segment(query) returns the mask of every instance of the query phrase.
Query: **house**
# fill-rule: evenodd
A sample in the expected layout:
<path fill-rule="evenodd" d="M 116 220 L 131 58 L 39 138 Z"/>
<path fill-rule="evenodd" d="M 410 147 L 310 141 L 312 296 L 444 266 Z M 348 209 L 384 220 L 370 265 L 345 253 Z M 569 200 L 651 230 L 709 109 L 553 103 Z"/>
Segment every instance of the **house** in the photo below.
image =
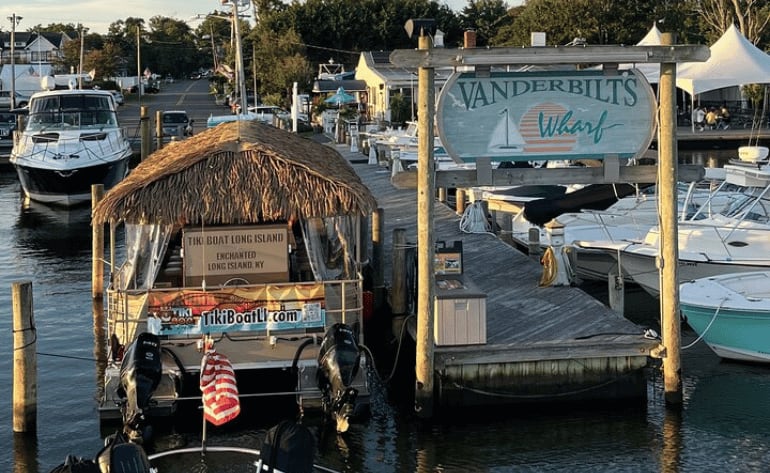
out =
<path fill-rule="evenodd" d="M 365 83 L 366 91 L 360 95 L 361 102 L 365 104 L 367 114 L 370 119 L 390 122 L 394 119 L 404 120 L 404 117 L 396 117 L 391 109 L 391 100 L 397 93 L 410 103 L 410 113 L 406 120 L 416 119 L 417 96 L 418 84 L 417 69 L 404 68 L 390 63 L 390 51 L 370 51 L 361 53 L 355 75 L 356 79 Z M 452 68 L 436 68 L 434 72 L 435 84 L 435 91 L 437 95 L 452 73 Z"/>
<path fill-rule="evenodd" d="M 27 95 L 39 89 L 39 79 L 44 76 L 52 74 L 56 60 L 62 57 L 62 47 L 68 42 L 73 40 L 77 35 L 72 36 L 64 32 L 14 32 L 14 45 L 11 49 L 11 32 L 0 32 L 0 61 L 3 67 L 0 71 L 0 89 L 11 89 L 11 50 L 13 49 L 15 76 L 15 89 Z"/>

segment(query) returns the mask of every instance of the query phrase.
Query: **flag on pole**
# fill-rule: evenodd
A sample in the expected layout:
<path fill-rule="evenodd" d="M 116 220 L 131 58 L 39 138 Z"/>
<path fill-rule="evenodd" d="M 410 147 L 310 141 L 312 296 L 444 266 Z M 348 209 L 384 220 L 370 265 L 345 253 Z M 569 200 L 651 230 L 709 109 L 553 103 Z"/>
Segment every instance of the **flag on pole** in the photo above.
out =
<path fill-rule="evenodd" d="M 225 355 L 217 353 L 215 349 L 211 347 L 203 357 L 201 366 L 200 387 L 202 394 L 205 421 L 206 420 L 217 426 L 221 425 L 237 417 L 240 412 L 240 405 L 234 370 L 229 360 Z"/>

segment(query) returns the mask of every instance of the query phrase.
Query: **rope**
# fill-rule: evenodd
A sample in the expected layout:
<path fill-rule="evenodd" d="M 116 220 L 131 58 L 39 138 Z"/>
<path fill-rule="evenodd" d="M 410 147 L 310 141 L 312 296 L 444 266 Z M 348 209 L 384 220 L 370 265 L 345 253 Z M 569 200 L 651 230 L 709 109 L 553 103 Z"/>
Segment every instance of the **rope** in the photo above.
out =
<path fill-rule="evenodd" d="M 459 227 L 462 232 L 467 233 L 487 233 L 492 234 L 490 225 L 484 212 L 481 201 L 475 201 L 466 208 L 461 217 Z"/>
<path fill-rule="evenodd" d="M 681 348 L 682 350 L 691 348 L 693 346 L 697 343 L 706 335 L 713 323 L 716 319 L 723 305 L 727 300 L 729 298 L 725 297 L 720 303 L 711 319 L 709 323 L 704 330 L 703 333 L 698 336 L 694 341 L 687 345 Z"/>
<path fill-rule="evenodd" d="M 546 287 L 552 285 L 556 279 L 557 276 L 558 266 L 553 248 L 549 246 L 545 250 L 540 260 L 540 262 L 543 267 L 543 273 L 540 279 L 539 284 L 540 287 Z"/>

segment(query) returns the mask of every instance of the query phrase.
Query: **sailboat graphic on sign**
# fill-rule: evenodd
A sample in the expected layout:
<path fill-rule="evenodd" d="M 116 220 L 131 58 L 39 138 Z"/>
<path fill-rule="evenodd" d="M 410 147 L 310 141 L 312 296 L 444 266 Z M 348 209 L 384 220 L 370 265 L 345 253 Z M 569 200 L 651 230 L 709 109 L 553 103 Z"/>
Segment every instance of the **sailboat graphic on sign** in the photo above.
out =
<path fill-rule="evenodd" d="M 488 146 L 488 152 L 495 154 L 518 152 L 522 152 L 525 144 L 525 140 L 519 132 L 518 128 L 511 118 L 509 109 L 506 107 L 498 113 L 503 116 L 497 124 L 491 136 Z"/>

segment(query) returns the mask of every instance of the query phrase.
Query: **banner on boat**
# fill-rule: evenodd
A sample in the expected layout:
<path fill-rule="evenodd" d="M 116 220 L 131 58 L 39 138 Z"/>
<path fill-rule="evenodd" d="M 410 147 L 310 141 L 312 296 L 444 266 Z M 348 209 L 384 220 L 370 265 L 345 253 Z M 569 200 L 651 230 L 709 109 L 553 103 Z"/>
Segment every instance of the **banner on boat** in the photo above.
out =
<path fill-rule="evenodd" d="M 238 288 L 226 288 L 210 291 L 151 291 L 148 296 L 148 330 L 157 335 L 197 335 L 244 331 L 277 331 L 307 329 L 323 329 L 325 324 L 324 287 L 321 283 Z"/>
<path fill-rule="evenodd" d="M 613 72 L 603 70 L 543 72 L 459 72 L 452 75 L 442 89 L 438 101 L 436 118 L 439 136 L 448 154 L 456 160 L 473 162 L 480 157 L 489 157 L 493 161 L 601 159 L 608 155 L 629 158 L 640 156 L 649 146 L 655 132 L 657 103 L 652 89 L 642 73 L 632 69 Z"/>

